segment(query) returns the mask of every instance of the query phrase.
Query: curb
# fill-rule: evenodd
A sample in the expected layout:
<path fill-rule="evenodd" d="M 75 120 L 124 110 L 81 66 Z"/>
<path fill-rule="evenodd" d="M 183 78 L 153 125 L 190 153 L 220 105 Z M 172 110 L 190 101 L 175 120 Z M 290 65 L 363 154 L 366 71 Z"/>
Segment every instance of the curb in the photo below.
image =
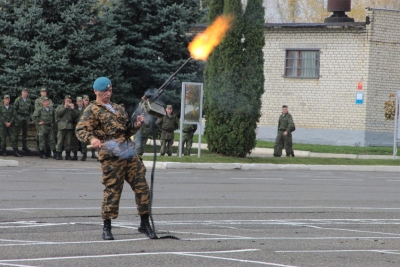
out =
<path fill-rule="evenodd" d="M 194 169 L 217 170 L 298 170 L 321 171 L 337 171 L 380 172 L 400 172 L 400 166 L 379 166 L 347 165 L 316 165 L 294 164 L 252 164 L 230 163 L 189 163 L 167 162 L 156 162 L 156 169 Z M 154 164 L 150 161 L 144 161 L 145 167 L 151 169 Z"/>
<path fill-rule="evenodd" d="M 6 160 L 0 159 L 0 167 L 17 167 L 19 166 L 19 162 L 15 160 Z"/>

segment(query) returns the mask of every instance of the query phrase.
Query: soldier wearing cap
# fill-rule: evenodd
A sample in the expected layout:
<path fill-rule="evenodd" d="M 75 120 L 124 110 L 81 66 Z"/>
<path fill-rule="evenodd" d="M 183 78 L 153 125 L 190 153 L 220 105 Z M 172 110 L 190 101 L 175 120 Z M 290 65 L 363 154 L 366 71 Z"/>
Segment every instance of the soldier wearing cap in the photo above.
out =
<path fill-rule="evenodd" d="M 81 161 L 85 161 L 87 157 L 87 145 L 84 143 L 79 141 L 76 136 L 75 133 L 75 127 L 76 125 L 79 121 L 82 115 L 85 108 L 84 106 L 83 99 L 82 97 L 77 97 L 76 100 L 76 104 L 75 110 L 76 116 L 74 126 L 74 131 L 72 137 L 72 145 L 71 143 L 73 154 L 74 154 L 71 160 L 78 160 L 77 155 L 77 154 L 79 147 L 79 143 L 81 143 L 81 151 L 83 155 L 81 159 Z"/>
<path fill-rule="evenodd" d="M 161 133 L 161 139 L 160 137 L 161 144 L 160 155 L 163 156 L 165 155 L 165 150 L 167 146 L 167 152 L 168 156 L 172 156 L 172 145 L 174 141 L 174 130 L 178 129 L 179 125 L 179 120 L 176 115 L 173 111 L 172 105 L 167 105 L 166 108 L 166 115 L 165 115 L 161 118 L 159 118 L 156 122 L 157 127 L 161 128 L 162 132 Z"/>
<path fill-rule="evenodd" d="M 29 126 L 30 118 L 31 115 L 34 110 L 34 107 L 31 100 L 30 100 L 28 96 L 28 92 L 27 88 L 23 88 L 21 92 L 21 96 L 18 97 L 14 102 L 14 107 L 16 111 L 17 115 L 16 119 L 15 120 L 15 133 L 17 137 L 17 145 L 18 143 L 18 138 L 21 131 L 22 129 L 22 150 L 27 151 L 25 152 L 30 152 L 30 150 L 27 146 L 27 134 Z"/>
<path fill-rule="evenodd" d="M 76 128 L 76 134 L 78 139 L 92 145 L 94 148 L 99 149 L 99 159 L 101 163 L 102 177 L 102 182 L 105 187 L 102 204 L 103 233 L 102 238 L 106 240 L 113 240 L 114 238 L 111 232 L 111 219 L 116 219 L 118 216 L 120 199 L 125 179 L 134 191 L 137 209 L 141 218 L 141 222 L 138 231 L 153 239 L 158 238 L 149 224 L 149 205 L 150 191 L 145 177 L 146 169 L 141 159 L 136 153 L 133 142 L 130 138 L 134 133 L 138 131 L 144 119 L 143 115 L 138 115 L 135 122 L 130 123 L 127 115 L 120 105 L 110 102 L 112 91 L 112 83 L 108 78 L 104 77 L 97 78 L 92 86 L 96 95 L 96 100 L 91 102 L 85 109 L 81 118 Z"/>
<path fill-rule="evenodd" d="M 40 91 L 40 97 L 38 97 L 35 101 L 34 105 L 35 111 L 38 108 L 42 108 L 43 106 L 42 102 L 45 97 L 46 97 L 49 99 L 50 107 L 53 107 L 53 104 L 52 100 L 47 97 L 47 92 L 47 88 L 43 87 Z M 39 144 L 38 129 L 36 129 L 37 133 L 36 135 L 37 145 L 37 150 L 39 150 Z M 49 155 L 46 156 L 49 157 Z"/>
<path fill-rule="evenodd" d="M 282 153 L 282 148 L 285 148 L 286 152 L 286 156 L 288 157 L 292 156 L 293 157 L 295 156 L 292 147 L 292 133 L 295 129 L 295 125 L 292 116 L 288 111 L 288 106 L 283 104 L 282 108 L 282 112 L 279 118 L 278 123 L 278 131 L 274 146 L 274 157 L 281 157 Z"/>
<path fill-rule="evenodd" d="M 55 112 L 56 121 L 58 125 L 57 143 L 56 147 L 57 155 L 56 160 L 62 160 L 62 150 L 64 146 L 66 154 L 65 160 L 71 160 L 71 148 L 72 150 L 71 143 L 72 135 L 74 134 L 73 130 L 74 128 L 74 124 L 77 114 L 74 108 L 74 104 L 72 103 L 72 99 L 70 95 L 66 95 L 63 104 L 58 106 Z"/>
<path fill-rule="evenodd" d="M 53 151 L 53 159 L 56 159 L 56 150 L 53 132 L 53 126 L 55 122 L 55 113 L 54 108 L 50 106 L 50 99 L 45 96 L 42 96 L 42 107 L 36 108 L 32 116 L 32 120 L 33 120 L 36 126 L 38 136 L 39 144 L 39 153 L 40 158 L 46 159 L 51 156 L 51 151 Z"/>
<path fill-rule="evenodd" d="M 6 137 L 8 136 L 11 142 L 15 157 L 23 157 L 18 153 L 17 140 L 13 127 L 15 122 L 15 120 L 17 115 L 14 107 L 10 105 L 10 97 L 9 95 L 5 95 L 3 99 L 4 104 L 0 106 L 0 133 L 2 141 L 2 144 L 3 156 L 7 156 L 6 149 Z"/>

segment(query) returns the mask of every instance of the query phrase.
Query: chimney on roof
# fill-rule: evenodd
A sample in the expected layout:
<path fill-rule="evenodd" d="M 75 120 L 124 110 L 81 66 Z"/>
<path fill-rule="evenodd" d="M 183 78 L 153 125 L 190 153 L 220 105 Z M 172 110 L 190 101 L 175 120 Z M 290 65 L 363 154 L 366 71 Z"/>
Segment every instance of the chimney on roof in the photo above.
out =
<path fill-rule="evenodd" d="M 324 20 L 325 23 L 337 23 L 354 22 L 354 19 L 347 16 L 345 12 L 347 11 L 351 11 L 351 0 L 328 0 L 328 6 L 327 10 L 334 13 L 329 17 Z"/>

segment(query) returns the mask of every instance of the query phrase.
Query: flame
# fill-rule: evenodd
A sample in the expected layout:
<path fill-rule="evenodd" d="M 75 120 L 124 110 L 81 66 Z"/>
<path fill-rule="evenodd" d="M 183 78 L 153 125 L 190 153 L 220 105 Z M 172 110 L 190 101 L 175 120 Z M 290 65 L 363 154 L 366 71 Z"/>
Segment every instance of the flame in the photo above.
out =
<path fill-rule="evenodd" d="M 192 58 L 205 61 L 211 53 L 215 47 L 219 45 L 223 38 L 224 38 L 225 34 L 230 27 L 231 26 L 232 16 L 219 16 L 205 31 L 197 35 L 189 45 L 188 48 L 190 52 Z"/>

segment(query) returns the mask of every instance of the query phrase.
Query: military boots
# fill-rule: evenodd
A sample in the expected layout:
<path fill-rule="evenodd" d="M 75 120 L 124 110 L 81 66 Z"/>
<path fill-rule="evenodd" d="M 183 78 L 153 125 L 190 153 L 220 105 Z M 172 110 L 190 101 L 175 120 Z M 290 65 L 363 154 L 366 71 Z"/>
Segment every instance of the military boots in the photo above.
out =
<path fill-rule="evenodd" d="M 55 152 L 57 153 L 56 156 L 56 160 L 63 160 L 62 153 L 63 152 Z"/>
<path fill-rule="evenodd" d="M 57 153 L 54 149 L 53 152 L 53 159 L 57 159 Z"/>
<path fill-rule="evenodd" d="M 21 157 L 23 156 L 18 153 L 18 149 L 13 149 L 14 151 L 14 157 Z"/>
<path fill-rule="evenodd" d="M 114 240 L 114 238 L 111 232 L 111 219 L 106 219 L 108 220 L 104 220 L 104 224 L 103 228 L 102 239 L 107 240 Z"/>
<path fill-rule="evenodd" d="M 24 141 L 23 142 L 22 150 L 27 152 L 31 152 L 31 151 L 27 146 L 27 141 L 26 140 Z"/>
<path fill-rule="evenodd" d="M 43 159 L 47 159 L 47 157 L 45 153 L 45 151 L 40 150 L 39 153 L 39 157 Z"/>
<path fill-rule="evenodd" d="M 65 161 L 66 160 L 72 160 L 71 155 L 70 156 L 71 151 L 66 151 Z"/>
<path fill-rule="evenodd" d="M 74 154 L 72 158 L 70 159 L 72 160 L 76 160 L 74 161 L 78 160 L 77 154 L 78 152 L 77 151 L 73 151 L 73 155 Z"/>
<path fill-rule="evenodd" d="M 81 161 L 86 161 L 87 155 L 86 151 L 85 153 L 82 153 L 83 155 L 81 159 Z"/>
<path fill-rule="evenodd" d="M 151 239 L 157 239 L 157 237 L 155 233 L 151 227 L 149 221 L 149 215 L 147 214 L 143 215 L 141 215 L 141 223 L 139 228 L 138 229 L 139 232 L 144 234 Z"/>

